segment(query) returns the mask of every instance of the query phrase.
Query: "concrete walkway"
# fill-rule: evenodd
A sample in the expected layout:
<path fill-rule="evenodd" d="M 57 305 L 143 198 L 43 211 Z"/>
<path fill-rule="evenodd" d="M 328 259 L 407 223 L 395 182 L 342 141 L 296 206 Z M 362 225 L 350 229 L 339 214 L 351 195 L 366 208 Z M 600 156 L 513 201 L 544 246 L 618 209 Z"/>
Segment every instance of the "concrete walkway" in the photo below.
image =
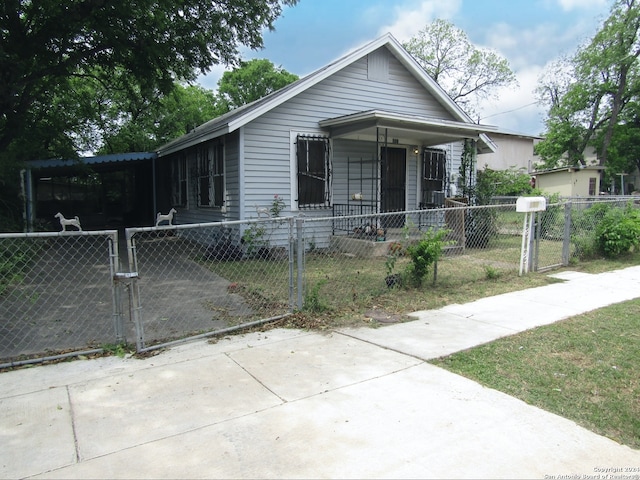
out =
<path fill-rule="evenodd" d="M 640 475 L 640 452 L 590 432 L 565 419 L 424 362 L 426 360 L 613 303 L 640 297 L 640 266 L 612 272 L 594 275 L 573 273 L 559 274 L 565 282 L 414 314 L 416 321 L 373 329 L 346 329 L 326 334 L 281 329 L 230 337 L 213 344 L 201 342 L 176 347 L 144 360 L 112 357 L 29 368 L 0 374 L 0 478 L 374 478 L 547 478 L 622 475 Z"/>

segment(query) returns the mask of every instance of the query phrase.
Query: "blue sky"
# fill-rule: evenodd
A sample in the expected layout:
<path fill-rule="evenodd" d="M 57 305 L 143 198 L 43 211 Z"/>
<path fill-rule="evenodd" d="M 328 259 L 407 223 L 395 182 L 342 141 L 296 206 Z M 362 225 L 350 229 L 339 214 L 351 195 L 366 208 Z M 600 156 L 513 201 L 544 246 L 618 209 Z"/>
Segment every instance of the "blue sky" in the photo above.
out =
<path fill-rule="evenodd" d="M 535 100 L 534 90 L 546 64 L 562 56 L 574 53 L 577 47 L 592 37 L 608 14 L 612 0 L 300 0 L 296 6 L 286 9 L 275 25 L 276 31 L 264 33 L 265 48 L 259 51 L 243 50 L 243 59 L 266 58 L 290 72 L 304 76 L 385 33 L 389 32 L 403 43 L 436 18 L 444 18 L 465 31 L 474 44 L 495 50 L 507 59 L 519 82 L 519 87 L 500 91 L 498 100 L 489 101 L 483 105 L 481 122 L 509 130 L 529 134 L 540 134 L 543 130 L 544 109 L 534 104 Z M 215 89 L 224 67 L 216 67 L 207 75 L 199 79 L 199 83 L 207 88 Z"/>

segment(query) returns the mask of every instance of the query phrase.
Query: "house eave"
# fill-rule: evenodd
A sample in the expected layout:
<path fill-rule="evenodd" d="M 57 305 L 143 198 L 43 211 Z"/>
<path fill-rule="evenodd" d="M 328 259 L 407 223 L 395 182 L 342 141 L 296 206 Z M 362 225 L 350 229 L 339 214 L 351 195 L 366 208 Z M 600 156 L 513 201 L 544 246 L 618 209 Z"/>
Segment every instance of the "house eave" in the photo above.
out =
<path fill-rule="evenodd" d="M 493 143 L 485 134 L 496 131 L 498 127 L 427 117 L 374 110 L 323 120 L 319 122 L 321 128 L 329 130 L 333 138 L 346 138 L 375 141 L 381 141 L 380 135 L 384 135 L 384 140 L 392 142 L 392 139 L 409 139 L 424 146 L 433 146 L 468 138 L 477 140 L 483 148 L 493 149 Z"/>
<path fill-rule="evenodd" d="M 188 148 L 212 139 L 218 138 L 227 134 L 231 131 L 228 124 L 224 124 L 213 130 L 208 130 L 204 128 L 198 128 L 169 143 L 164 145 L 157 150 L 158 157 L 163 157 L 184 149 Z"/>

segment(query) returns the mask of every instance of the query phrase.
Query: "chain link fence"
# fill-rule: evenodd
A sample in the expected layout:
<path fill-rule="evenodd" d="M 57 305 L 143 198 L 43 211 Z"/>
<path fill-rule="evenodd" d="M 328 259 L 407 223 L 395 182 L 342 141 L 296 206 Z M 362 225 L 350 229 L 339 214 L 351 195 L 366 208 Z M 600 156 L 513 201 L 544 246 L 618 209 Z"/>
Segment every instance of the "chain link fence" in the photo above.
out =
<path fill-rule="evenodd" d="M 576 198 L 568 199 L 565 205 L 565 226 L 564 239 L 567 244 L 565 264 L 591 259 L 600 255 L 598 244 L 598 229 L 608 213 L 612 213 L 613 210 L 622 211 L 628 208 L 635 209 L 640 209 L 640 197 L 613 197 L 605 196 L 588 200 Z"/>
<path fill-rule="evenodd" d="M 136 344 L 139 352 L 183 339 L 206 335 L 258 321 L 266 321 L 289 313 L 293 309 L 292 258 L 289 246 L 292 221 L 280 219 L 246 221 L 161 227 L 129 228 L 126 232 L 131 284 L 132 318 L 136 328 Z"/>
<path fill-rule="evenodd" d="M 419 210 L 370 215 L 342 216 L 327 218 L 305 218 L 302 237 L 304 241 L 304 284 L 302 306 L 310 310 L 354 310 L 371 307 L 377 299 L 388 294 L 392 288 L 408 282 L 414 258 L 429 253 L 419 251 L 420 242 L 436 237 L 441 230 L 443 246 L 442 256 L 429 270 L 429 282 L 432 277 L 449 284 L 472 282 L 488 275 L 498 276 L 505 272 L 517 272 L 519 266 L 522 232 L 522 215 L 515 212 L 515 205 L 494 205 L 485 207 L 453 206 L 448 208 Z M 333 233 L 329 238 L 321 233 L 329 230 Z"/>
<path fill-rule="evenodd" d="M 443 240 L 442 257 L 430 268 L 418 295 L 428 293 L 432 279 L 452 292 L 478 280 L 521 273 L 524 249 L 528 252 L 528 271 L 539 271 L 597 256 L 596 231 L 608 208 L 639 208 L 637 200 L 614 198 L 548 204 L 546 211 L 535 213 L 530 233 L 524 214 L 516 211 L 515 202 L 484 206 L 472 206 L 449 201 L 446 208 L 376 214 L 342 215 L 318 218 L 308 216 L 203 224 L 130 228 L 119 239 L 116 231 L 0 234 L 0 366 L 101 350 L 106 344 L 135 343 L 138 353 L 194 338 L 213 335 L 282 318 L 297 310 L 355 312 L 374 307 L 382 299 L 393 303 L 394 287 L 400 286 L 417 267 L 416 256 L 429 256 L 433 238 Z"/>
<path fill-rule="evenodd" d="M 34 356 L 63 356 L 68 353 L 97 349 L 103 344 L 118 342 L 122 337 L 122 318 L 112 280 L 117 265 L 118 255 L 117 231 L 103 231 L 99 232 L 49 232 L 26 234 L 0 234 L 0 364 L 5 361 L 18 362 Z"/>

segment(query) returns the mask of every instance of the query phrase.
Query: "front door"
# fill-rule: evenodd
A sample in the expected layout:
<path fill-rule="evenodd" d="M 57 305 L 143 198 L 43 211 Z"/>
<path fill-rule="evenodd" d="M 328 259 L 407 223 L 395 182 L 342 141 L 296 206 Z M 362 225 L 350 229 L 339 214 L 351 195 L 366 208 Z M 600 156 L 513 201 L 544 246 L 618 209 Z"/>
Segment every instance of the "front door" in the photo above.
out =
<path fill-rule="evenodd" d="M 381 147 L 381 212 L 402 212 L 406 210 L 406 149 L 402 148 L 386 147 Z M 404 226 L 404 215 L 394 215 L 382 217 L 382 226 L 385 228 L 399 228 Z"/>

